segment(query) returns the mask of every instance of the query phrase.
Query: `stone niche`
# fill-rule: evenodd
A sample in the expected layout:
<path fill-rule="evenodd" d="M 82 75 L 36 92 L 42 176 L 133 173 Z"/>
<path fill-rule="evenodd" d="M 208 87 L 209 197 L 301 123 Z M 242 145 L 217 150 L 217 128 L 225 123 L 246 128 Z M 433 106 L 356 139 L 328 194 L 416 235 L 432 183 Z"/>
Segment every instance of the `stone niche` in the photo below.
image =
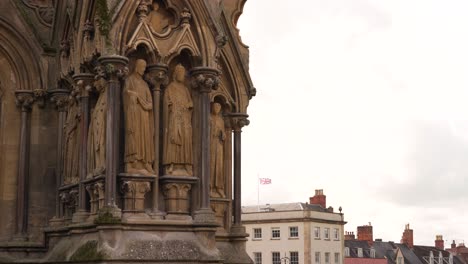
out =
<path fill-rule="evenodd" d="M 241 223 L 241 129 L 248 124 L 247 106 L 255 91 L 248 72 L 248 48 L 241 42 L 236 25 L 246 0 L 229 1 L 222 5 L 212 0 L 137 0 L 127 1 L 91 0 L 84 1 L 0 1 L 0 8 L 0 150 L 0 212 L 7 217 L 0 218 L 0 263 L 253 263 L 245 251 L 246 232 Z M 36 20 L 37 24 L 22 22 Z"/>

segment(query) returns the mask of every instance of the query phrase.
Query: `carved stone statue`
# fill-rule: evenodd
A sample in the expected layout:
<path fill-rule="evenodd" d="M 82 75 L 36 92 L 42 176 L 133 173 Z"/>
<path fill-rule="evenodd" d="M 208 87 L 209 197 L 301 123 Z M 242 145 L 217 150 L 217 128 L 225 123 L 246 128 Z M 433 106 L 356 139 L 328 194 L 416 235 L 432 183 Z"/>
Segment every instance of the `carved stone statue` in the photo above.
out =
<path fill-rule="evenodd" d="M 88 152 L 88 159 L 87 163 L 88 169 L 88 177 L 90 177 L 103 174 L 105 172 L 106 148 L 106 126 L 107 104 L 107 81 L 102 78 L 95 81 L 94 86 L 99 94 L 97 102 L 95 107 L 91 114 L 90 124 L 89 128 L 87 148 Z"/>
<path fill-rule="evenodd" d="M 165 175 L 189 176 L 193 176 L 192 163 L 193 165 L 192 150 L 192 120 L 193 102 L 189 91 L 184 82 L 186 69 L 179 63 L 175 68 L 173 76 L 173 80 L 168 86 L 164 94 L 163 101 L 163 126 L 164 130 L 163 139 L 163 163 Z"/>
<path fill-rule="evenodd" d="M 211 145 L 210 149 L 211 161 L 211 166 L 210 171 L 211 179 L 210 183 L 211 197 L 219 197 L 226 198 L 225 191 L 224 166 L 224 143 L 226 138 L 225 127 L 223 118 L 221 114 L 221 105 L 218 103 L 214 103 L 212 106 L 212 111 L 210 123 L 211 127 Z"/>
<path fill-rule="evenodd" d="M 164 33 L 168 28 L 171 22 L 171 15 L 165 10 L 161 9 L 159 4 L 157 1 L 153 1 L 152 5 L 152 9 L 148 17 L 148 20 L 149 24 L 155 32 L 160 33 Z"/>
<path fill-rule="evenodd" d="M 146 61 L 139 59 L 136 62 L 134 71 L 126 80 L 122 95 L 123 101 L 125 120 L 125 169 L 127 173 L 149 175 L 154 175 L 153 165 L 154 159 L 154 134 L 153 103 L 149 87 L 142 77 L 146 68 Z"/>
<path fill-rule="evenodd" d="M 80 118 L 80 110 L 76 96 L 78 92 L 75 88 L 71 93 L 69 97 L 68 104 L 68 108 L 67 115 L 64 127 L 64 153 L 63 155 L 64 169 L 63 173 L 64 177 L 64 184 L 73 184 L 78 182 L 79 178 L 78 167 L 79 167 L 78 160 L 79 151 L 78 138 Z"/>

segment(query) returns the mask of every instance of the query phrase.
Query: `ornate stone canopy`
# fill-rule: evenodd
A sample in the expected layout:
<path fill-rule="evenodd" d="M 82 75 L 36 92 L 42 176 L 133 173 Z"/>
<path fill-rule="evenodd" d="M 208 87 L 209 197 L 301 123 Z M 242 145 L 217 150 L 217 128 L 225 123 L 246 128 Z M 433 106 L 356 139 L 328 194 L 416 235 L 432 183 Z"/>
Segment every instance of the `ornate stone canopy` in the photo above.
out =
<path fill-rule="evenodd" d="M 248 124 L 247 105 L 255 93 L 248 71 L 248 47 L 241 42 L 236 24 L 246 0 L 219 1 L 215 0 L 22 0 L 0 2 L 0 187 L 0 212 L 6 216 L 0 218 L 0 262 L 89 263 L 157 263 L 252 263 L 244 249 L 246 233 L 240 223 L 241 179 L 241 128 Z"/>

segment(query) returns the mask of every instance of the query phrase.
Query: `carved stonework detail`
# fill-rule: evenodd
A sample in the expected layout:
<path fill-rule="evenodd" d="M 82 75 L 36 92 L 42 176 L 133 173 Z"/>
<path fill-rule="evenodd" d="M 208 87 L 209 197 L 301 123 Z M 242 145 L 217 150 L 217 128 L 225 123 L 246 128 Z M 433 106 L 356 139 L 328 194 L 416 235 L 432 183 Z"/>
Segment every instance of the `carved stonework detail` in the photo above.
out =
<path fill-rule="evenodd" d="M 212 106 L 212 110 L 210 122 L 211 134 L 211 145 L 210 149 L 211 163 L 210 174 L 211 178 L 210 183 L 210 191 L 211 197 L 226 198 L 225 189 L 224 160 L 224 148 L 226 137 L 225 126 L 221 111 L 221 104 L 215 102 Z"/>
<path fill-rule="evenodd" d="M 21 108 L 21 111 L 25 112 L 29 112 L 31 109 L 34 102 L 34 94 L 32 91 L 24 90 L 15 91 L 16 99 L 15 101 L 17 106 Z"/>
<path fill-rule="evenodd" d="M 151 11 L 148 16 L 147 21 L 153 31 L 159 34 L 164 33 L 168 31 L 170 25 L 174 24 L 174 20 L 172 16 L 168 11 L 163 8 L 158 1 L 154 1 L 151 5 Z"/>
<path fill-rule="evenodd" d="M 168 83 L 168 78 L 167 73 L 168 69 L 167 65 L 159 64 L 155 64 L 157 65 L 153 65 L 149 66 L 147 70 L 149 72 L 144 76 L 145 80 L 149 83 L 151 89 L 154 90 L 161 91 L 161 87 L 167 87 Z"/>
<path fill-rule="evenodd" d="M 124 205 L 123 210 L 126 212 L 144 212 L 145 207 L 144 206 L 145 195 L 151 190 L 149 182 L 139 181 L 122 181 L 122 190 L 124 198 Z"/>
<path fill-rule="evenodd" d="M 98 196 L 95 192 L 94 185 L 90 184 L 92 185 L 86 185 L 86 190 L 90 198 L 89 202 L 90 204 L 90 214 L 95 214 L 97 213 L 98 203 Z"/>
<path fill-rule="evenodd" d="M 141 0 L 137 8 L 137 16 L 139 20 L 139 22 L 143 22 L 146 18 L 148 16 L 150 3 L 151 0 Z"/>
<path fill-rule="evenodd" d="M 40 108 L 41 106 L 41 108 L 45 106 L 45 103 L 47 95 L 47 91 L 44 89 L 35 89 L 33 90 L 34 98 L 36 99 L 34 99 L 37 103 Z"/>
<path fill-rule="evenodd" d="M 229 115 L 231 119 L 230 121 L 230 125 L 233 129 L 234 130 L 240 130 L 245 126 L 249 125 L 250 121 L 246 118 L 248 118 L 248 115 L 247 114 L 237 113 L 233 113 Z"/>
<path fill-rule="evenodd" d="M 166 206 L 166 210 L 168 214 L 188 214 L 190 208 L 189 197 L 189 193 L 191 189 L 191 185 L 187 183 L 169 183 L 164 185 L 164 191 L 163 191 L 165 198 Z"/>
<path fill-rule="evenodd" d="M 111 56 L 105 58 L 105 61 L 101 60 L 99 62 L 103 63 L 95 68 L 96 74 L 96 79 L 99 78 L 103 78 L 107 80 L 115 80 L 124 79 L 128 76 L 129 70 L 126 64 L 129 60 L 122 60 L 122 57 L 115 58 L 115 59 Z"/>
<path fill-rule="evenodd" d="M 96 211 L 98 211 L 103 208 L 104 208 L 105 202 L 105 183 L 102 181 L 95 183 L 93 187 L 95 197 L 97 197 L 97 203 Z"/>
<path fill-rule="evenodd" d="M 181 16 L 181 20 L 182 24 L 189 24 L 190 22 L 190 20 L 192 16 L 188 8 L 184 8 L 181 13 L 180 16 Z"/>
<path fill-rule="evenodd" d="M 215 69 L 209 68 L 200 67 L 192 69 L 191 73 L 192 77 L 192 84 L 193 88 L 197 89 L 201 92 L 205 92 L 208 93 L 214 90 L 218 89 L 220 81 L 219 75 L 219 71 Z"/>
<path fill-rule="evenodd" d="M 98 100 L 91 114 L 88 136 L 87 148 L 88 152 L 87 170 L 88 172 L 87 177 L 92 178 L 93 176 L 102 175 L 105 173 L 106 151 L 106 133 L 107 107 L 107 96 L 108 84 L 106 80 L 101 77 L 94 82 L 94 86 L 98 93 Z"/>
<path fill-rule="evenodd" d="M 165 175 L 184 176 L 193 176 L 192 137 L 192 122 L 193 102 L 189 90 L 185 85 L 185 68 L 180 64 L 175 67 L 173 75 L 173 80 L 165 90 L 163 101 L 163 163 Z"/>
<path fill-rule="evenodd" d="M 38 17 L 40 22 L 49 27 L 51 28 L 55 13 L 53 0 L 22 0 L 25 5 L 33 9 Z"/>
<path fill-rule="evenodd" d="M 60 201 L 63 209 L 64 215 L 64 217 L 70 219 L 75 212 L 76 212 L 77 206 L 78 190 L 76 189 L 69 189 L 71 190 L 66 190 L 61 192 L 60 195 Z"/>
<path fill-rule="evenodd" d="M 64 159 L 63 157 L 64 165 L 64 180 L 63 184 L 65 185 L 77 183 L 79 180 L 79 175 L 78 170 L 79 165 L 78 161 L 79 153 L 79 145 L 78 145 L 80 121 L 81 120 L 80 109 L 77 97 L 79 91 L 76 86 L 72 91 L 68 99 L 68 107 L 66 120 L 64 126 Z"/>
<path fill-rule="evenodd" d="M 83 27 L 83 44 L 82 46 L 84 61 L 91 61 L 95 51 L 95 49 L 93 41 L 94 33 L 95 31 L 93 23 L 88 20 L 89 21 L 86 21 Z"/>
<path fill-rule="evenodd" d="M 224 222 L 225 216 L 227 209 L 227 203 L 223 201 L 212 201 L 211 203 L 211 207 L 215 214 L 216 220 L 216 221 L 221 228 L 225 228 L 225 224 Z"/>
<path fill-rule="evenodd" d="M 148 85 L 142 78 L 146 68 L 146 62 L 143 60 L 136 60 L 135 70 L 127 79 L 122 93 L 125 119 L 125 171 L 131 174 L 154 175 L 153 165 L 154 159 L 154 132 L 153 109 L 153 103 L 151 93 Z"/>
<path fill-rule="evenodd" d="M 60 112 L 64 112 L 67 110 L 69 97 L 69 91 L 64 89 L 59 89 L 51 91 L 51 95 L 50 99 L 52 103 L 54 103 L 57 108 L 58 111 Z"/>

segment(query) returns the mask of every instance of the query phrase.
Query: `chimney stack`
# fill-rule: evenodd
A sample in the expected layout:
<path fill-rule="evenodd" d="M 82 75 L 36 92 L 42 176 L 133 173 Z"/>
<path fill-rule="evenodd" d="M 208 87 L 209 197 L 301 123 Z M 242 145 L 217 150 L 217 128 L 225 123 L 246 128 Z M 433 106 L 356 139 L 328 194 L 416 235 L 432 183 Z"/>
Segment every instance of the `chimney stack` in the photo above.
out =
<path fill-rule="evenodd" d="M 355 236 L 354 232 L 347 232 L 349 231 L 345 232 L 345 241 L 354 240 L 355 240 Z"/>
<path fill-rule="evenodd" d="M 310 204 L 314 204 L 319 205 L 323 208 L 326 209 L 326 197 L 323 193 L 323 189 L 317 189 L 319 190 L 315 190 L 315 196 L 309 198 L 310 202 Z"/>
<path fill-rule="evenodd" d="M 357 240 L 362 241 L 367 241 L 370 246 L 372 246 L 373 242 L 373 228 L 370 222 L 369 225 L 359 226 L 357 228 Z"/>
<path fill-rule="evenodd" d="M 405 229 L 402 236 L 401 242 L 402 244 L 406 244 L 409 248 L 413 248 L 413 230 L 411 229 L 409 224 L 406 224 L 405 227 Z"/>
<path fill-rule="evenodd" d="M 435 246 L 437 248 L 441 250 L 444 250 L 444 243 L 443 236 L 441 235 L 436 235 Z"/>
<path fill-rule="evenodd" d="M 456 244 L 454 239 L 451 245 L 451 248 L 456 248 Z"/>

